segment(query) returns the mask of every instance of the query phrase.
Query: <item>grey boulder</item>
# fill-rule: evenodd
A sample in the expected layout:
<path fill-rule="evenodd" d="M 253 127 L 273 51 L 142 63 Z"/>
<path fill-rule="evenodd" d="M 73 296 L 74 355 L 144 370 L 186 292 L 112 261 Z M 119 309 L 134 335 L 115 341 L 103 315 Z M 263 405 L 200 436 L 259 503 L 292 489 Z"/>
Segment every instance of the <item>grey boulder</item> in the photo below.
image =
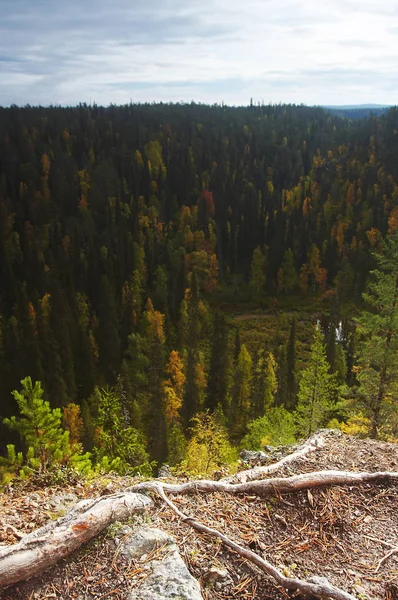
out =
<path fill-rule="evenodd" d="M 128 596 L 129 600 L 203 600 L 198 581 L 190 574 L 178 551 L 175 541 L 171 536 L 159 529 L 146 527 L 140 527 L 131 534 L 128 538 L 123 540 L 120 547 L 120 552 L 130 560 L 148 560 L 145 565 L 148 570 L 148 577 L 139 583 L 137 587 L 130 591 Z M 158 548 L 160 552 L 156 557 L 147 559 L 147 555 Z"/>

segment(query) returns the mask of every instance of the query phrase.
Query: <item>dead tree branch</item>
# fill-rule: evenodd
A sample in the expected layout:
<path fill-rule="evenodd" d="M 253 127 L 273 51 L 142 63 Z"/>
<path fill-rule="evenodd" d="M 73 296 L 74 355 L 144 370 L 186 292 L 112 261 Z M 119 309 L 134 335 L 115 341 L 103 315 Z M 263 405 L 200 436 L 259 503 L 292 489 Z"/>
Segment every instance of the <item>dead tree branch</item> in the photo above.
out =
<path fill-rule="evenodd" d="M 21 541 L 16 544 L 0 548 L 0 588 L 29 578 L 39 573 L 80 547 L 84 543 L 96 536 L 113 521 L 127 518 L 133 513 L 140 513 L 145 511 L 153 504 L 148 497 L 139 494 L 126 492 L 88 500 L 81 501 L 66 515 L 23 537 Z"/>
<path fill-rule="evenodd" d="M 263 571 L 275 579 L 277 583 L 286 589 L 297 591 L 307 595 L 312 595 L 321 598 L 330 598 L 334 600 L 356 600 L 352 595 L 332 585 L 323 578 L 319 578 L 319 582 L 313 583 L 295 578 L 286 577 L 273 565 L 250 550 L 244 548 L 217 530 L 210 528 L 193 518 L 184 514 L 177 507 L 166 495 L 164 491 L 164 484 L 157 483 L 154 488 L 167 505 L 186 523 L 198 531 L 219 538 L 224 544 L 255 565 Z"/>

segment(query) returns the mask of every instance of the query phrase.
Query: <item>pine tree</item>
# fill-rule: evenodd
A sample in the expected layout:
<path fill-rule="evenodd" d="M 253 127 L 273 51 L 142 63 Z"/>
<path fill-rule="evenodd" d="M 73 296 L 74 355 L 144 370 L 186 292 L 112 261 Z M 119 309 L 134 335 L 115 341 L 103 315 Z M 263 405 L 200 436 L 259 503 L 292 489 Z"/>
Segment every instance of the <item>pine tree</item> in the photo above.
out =
<path fill-rule="evenodd" d="M 297 420 L 300 430 L 304 435 L 309 436 L 316 431 L 318 427 L 327 423 L 329 414 L 332 408 L 333 402 L 335 395 L 337 384 L 334 375 L 329 374 L 330 366 L 326 358 L 326 349 L 323 343 L 323 335 L 318 324 L 315 330 L 308 366 L 302 373 L 299 386 L 298 399 L 298 403 L 296 413 Z"/>
<path fill-rule="evenodd" d="M 360 338 L 357 351 L 356 377 L 359 383 L 357 397 L 360 405 L 371 422 L 370 436 L 377 439 L 382 429 L 387 425 L 388 417 L 397 410 L 398 373 L 398 240 L 397 236 L 385 239 L 384 253 L 375 255 L 378 265 L 378 269 L 372 271 L 367 293 L 363 294 L 364 301 L 370 306 L 371 310 L 365 312 L 356 321 Z"/>
<path fill-rule="evenodd" d="M 57 463 L 66 462 L 71 457 L 72 453 L 69 441 L 69 431 L 64 430 L 61 425 L 62 415 L 60 408 L 51 409 L 49 403 L 43 399 L 43 389 L 40 382 L 32 383 L 31 377 L 27 377 L 21 381 L 22 387 L 21 391 L 14 390 L 12 394 L 18 405 L 20 416 L 3 419 L 3 423 L 14 431 L 18 432 L 25 446 L 25 450 L 32 466 L 44 470 Z"/>

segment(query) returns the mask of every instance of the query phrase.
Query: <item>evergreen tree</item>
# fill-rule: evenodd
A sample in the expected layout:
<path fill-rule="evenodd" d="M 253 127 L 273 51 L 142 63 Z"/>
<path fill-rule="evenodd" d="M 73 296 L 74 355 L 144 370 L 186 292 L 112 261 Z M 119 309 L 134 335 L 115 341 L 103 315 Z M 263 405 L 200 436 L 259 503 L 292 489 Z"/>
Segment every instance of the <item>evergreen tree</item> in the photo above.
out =
<path fill-rule="evenodd" d="M 299 428 L 302 434 L 309 436 L 313 434 L 319 427 L 326 424 L 335 398 L 335 394 L 337 387 L 335 376 L 329 373 L 330 366 L 326 358 L 326 349 L 323 343 L 323 335 L 318 324 L 315 330 L 308 367 L 302 372 L 299 386 L 296 416 Z"/>
<path fill-rule="evenodd" d="M 295 408 L 297 401 L 297 386 L 296 359 L 296 318 L 294 315 L 292 322 L 289 335 L 289 339 L 286 351 L 286 366 L 287 370 L 286 387 L 286 397 L 284 400 L 284 405 L 288 410 L 292 410 Z"/>
<path fill-rule="evenodd" d="M 252 287 L 256 294 L 260 294 L 264 289 L 266 281 L 265 268 L 266 270 L 266 258 L 263 253 L 260 247 L 258 246 L 253 253 L 251 265 L 251 271 L 250 286 Z"/>
<path fill-rule="evenodd" d="M 223 313 L 217 311 L 214 321 L 212 343 L 211 355 L 207 393 L 206 407 L 212 411 L 220 404 L 225 415 L 227 414 L 228 402 L 228 394 L 230 374 L 229 347 L 229 330 L 227 320 Z"/>
<path fill-rule="evenodd" d="M 109 388 L 103 389 L 96 388 L 90 404 L 95 407 L 95 440 L 97 448 L 95 450 L 97 461 L 105 465 L 110 465 L 111 469 L 123 474 L 131 470 L 143 470 L 148 471 L 148 456 L 146 452 L 142 435 L 135 428 L 127 426 L 122 414 L 121 399 L 114 389 Z"/>
<path fill-rule="evenodd" d="M 201 352 L 192 348 L 188 348 L 187 357 L 186 382 L 183 410 L 184 422 L 185 427 L 188 427 L 190 421 L 196 413 L 203 409 L 205 400 L 205 392 L 207 384 L 206 374 L 205 373 L 203 356 Z"/>
<path fill-rule="evenodd" d="M 121 379 L 126 393 L 131 422 L 136 429 L 143 431 L 142 418 L 147 408 L 148 396 L 148 377 L 149 359 L 146 353 L 145 342 L 143 336 L 138 333 L 133 333 L 128 338 L 128 345 L 123 358 L 121 370 Z"/>
<path fill-rule="evenodd" d="M 298 278 L 295 267 L 294 262 L 294 256 L 293 252 L 290 248 L 286 250 L 283 258 L 282 267 L 282 274 L 283 286 L 285 294 L 295 289 L 298 283 Z"/>
<path fill-rule="evenodd" d="M 277 367 L 275 359 L 271 352 L 266 352 L 262 349 L 259 353 L 253 372 L 252 400 L 253 406 L 253 417 L 256 418 L 263 416 L 273 405 L 278 386 L 276 374 Z"/>
<path fill-rule="evenodd" d="M 360 339 L 357 351 L 356 377 L 359 383 L 357 394 L 360 405 L 364 410 L 371 423 L 370 435 L 374 438 L 378 437 L 383 428 L 387 425 L 389 416 L 397 410 L 398 375 L 398 235 L 386 238 L 384 252 L 375 256 L 379 268 L 372 271 L 367 293 L 363 293 L 363 298 L 371 309 L 364 312 L 361 317 L 356 320 Z"/>
<path fill-rule="evenodd" d="M 245 345 L 242 344 L 234 373 L 230 413 L 229 417 L 231 434 L 235 439 L 239 439 L 245 434 L 246 425 L 249 420 L 251 411 L 252 379 L 252 359 Z"/>
<path fill-rule="evenodd" d="M 29 462 L 33 467 L 43 470 L 53 466 L 57 463 L 67 462 L 75 452 L 71 449 L 69 441 L 69 431 L 62 429 L 62 414 L 59 408 L 51 409 L 49 403 L 43 399 L 43 390 L 40 382 L 32 383 L 30 376 L 21 381 L 22 391 L 15 390 L 12 394 L 18 405 L 20 417 L 5 418 L 2 423 L 18 433 L 23 441 Z"/>

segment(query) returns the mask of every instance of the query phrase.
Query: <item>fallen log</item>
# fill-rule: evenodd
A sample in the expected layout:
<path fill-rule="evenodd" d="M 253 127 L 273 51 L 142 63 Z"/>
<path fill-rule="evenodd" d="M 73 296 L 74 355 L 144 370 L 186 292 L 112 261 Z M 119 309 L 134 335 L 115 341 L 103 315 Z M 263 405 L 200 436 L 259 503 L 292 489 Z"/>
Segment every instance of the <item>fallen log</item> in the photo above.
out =
<path fill-rule="evenodd" d="M 28 579 L 44 570 L 66 556 L 97 535 L 113 521 L 127 518 L 133 513 L 143 513 L 152 505 L 152 501 L 146 496 L 130 492 L 125 492 L 82 501 L 77 504 L 66 515 L 23 537 L 17 544 L 0 548 L 0 587 L 8 586 L 19 581 Z"/>

